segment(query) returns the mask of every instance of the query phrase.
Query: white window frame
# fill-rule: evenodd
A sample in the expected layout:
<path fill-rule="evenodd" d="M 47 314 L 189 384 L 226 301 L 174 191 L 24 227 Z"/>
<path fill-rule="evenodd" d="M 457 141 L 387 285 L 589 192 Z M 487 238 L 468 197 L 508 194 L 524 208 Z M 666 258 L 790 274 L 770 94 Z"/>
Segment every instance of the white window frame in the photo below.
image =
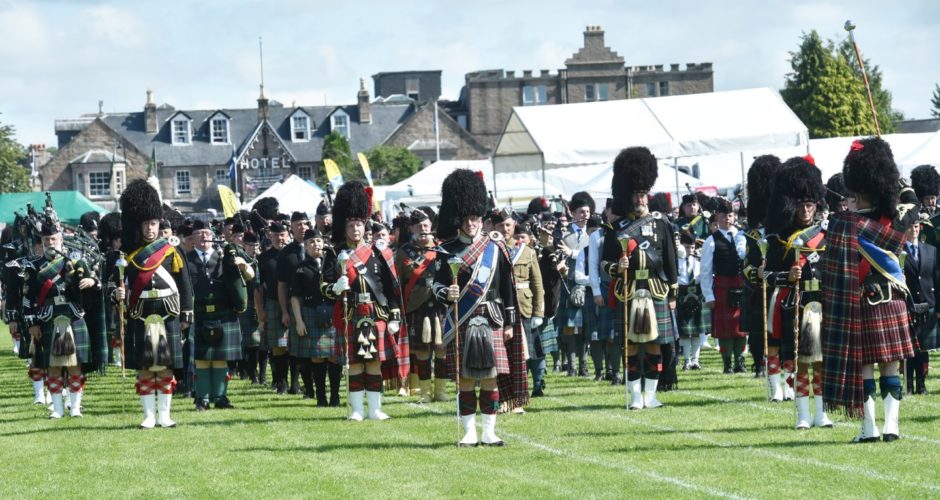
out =
<path fill-rule="evenodd" d="M 291 142 L 305 142 L 309 141 L 311 133 L 311 120 L 308 114 L 301 111 L 299 111 L 290 116 L 291 136 Z M 299 126 L 295 123 L 298 119 L 302 119 L 306 121 L 306 126 Z M 302 138 L 297 137 L 298 132 L 302 132 Z"/>
<path fill-rule="evenodd" d="M 192 141 L 192 133 L 190 120 L 184 117 L 176 117 L 171 122 L 171 144 L 178 146 L 190 145 Z M 184 127 L 185 130 L 179 130 L 180 126 Z M 186 132 L 182 135 L 178 134 L 180 132 Z M 183 140 L 183 136 L 185 136 L 185 140 Z"/>
<path fill-rule="evenodd" d="M 522 99 L 522 106 L 534 106 L 547 104 L 547 87 L 544 85 L 528 85 L 523 86 Z"/>
<path fill-rule="evenodd" d="M 175 186 L 175 192 L 177 196 L 190 195 L 192 194 L 192 178 L 191 174 L 189 170 L 177 170 L 174 175 Z M 185 189 L 181 189 L 183 185 L 183 180 L 181 180 L 181 174 L 185 174 L 185 183 L 186 187 Z"/>
<path fill-rule="evenodd" d="M 647 82 L 646 87 L 647 93 L 647 97 L 654 97 L 658 95 L 658 86 L 657 82 Z M 650 92 L 651 89 L 654 92 Z"/>
<path fill-rule="evenodd" d="M 114 168 L 113 182 L 114 192 L 115 192 L 114 196 L 116 197 L 120 196 L 123 192 L 125 185 L 125 181 L 124 176 L 125 172 L 123 164 L 116 164 Z"/>
<path fill-rule="evenodd" d="M 99 199 L 104 198 L 110 198 L 112 195 L 112 173 L 104 170 L 91 170 L 87 172 L 87 192 L 89 198 Z M 94 192 L 93 189 L 101 189 L 97 192 Z"/>
<path fill-rule="evenodd" d="M 331 124 L 331 131 L 336 131 L 342 135 L 348 140 L 351 138 L 350 120 L 348 114 L 342 111 L 337 112 L 330 116 Z M 338 119 L 342 119 L 346 124 L 342 126 L 337 124 Z"/>
<path fill-rule="evenodd" d="M 596 101 L 597 95 L 597 91 L 596 84 L 592 83 L 588 83 L 590 84 L 585 84 L 584 91 L 584 102 L 592 102 Z"/>
<path fill-rule="evenodd" d="M 667 79 L 666 81 L 660 81 L 658 85 L 659 96 L 669 96 L 671 93 L 671 87 L 670 83 Z"/>
<path fill-rule="evenodd" d="M 410 98 L 417 101 L 420 95 L 420 78 L 416 77 L 406 77 L 405 82 L 405 95 Z"/>
<path fill-rule="evenodd" d="M 221 169 L 216 168 L 214 178 L 217 181 L 228 181 L 229 177 L 228 173 L 229 169 L 225 168 Z"/>
<path fill-rule="evenodd" d="M 230 144 L 229 123 L 229 119 L 221 115 L 217 115 L 210 119 L 210 142 L 213 144 L 221 144 L 226 145 Z M 221 126 L 222 138 L 217 138 L 217 134 L 220 130 Z"/>
<path fill-rule="evenodd" d="M 312 181 L 313 175 L 313 166 L 299 166 L 297 169 L 297 175 L 302 179 L 311 179 Z"/>

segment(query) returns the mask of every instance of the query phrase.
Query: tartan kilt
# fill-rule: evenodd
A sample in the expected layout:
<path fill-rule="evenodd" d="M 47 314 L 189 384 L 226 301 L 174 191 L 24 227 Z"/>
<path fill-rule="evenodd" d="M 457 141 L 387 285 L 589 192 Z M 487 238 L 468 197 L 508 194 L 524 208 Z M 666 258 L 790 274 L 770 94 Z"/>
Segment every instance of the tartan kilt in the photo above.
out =
<path fill-rule="evenodd" d="M 715 299 L 715 305 L 712 316 L 712 335 L 717 339 L 726 339 L 743 338 L 747 337 L 747 332 L 741 331 L 740 306 L 732 307 L 728 299 L 729 291 L 734 288 L 743 289 L 743 276 L 730 277 L 726 276 L 715 276 L 713 288 Z M 741 300 L 746 300 L 742 293 Z"/>
<path fill-rule="evenodd" d="M 477 307 L 476 315 L 481 315 L 487 318 L 492 331 L 493 347 L 495 358 L 495 367 L 497 375 L 510 375 L 510 368 L 509 357 L 504 340 L 504 329 L 501 327 L 496 327 L 493 322 L 489 318 L 486 306 Z M 451 342 L 447 348 L 447 362 L 448 376 L 454 378 L 456 374 L 456 347 L 455 342 Z M 458 332 L 459 340 L 461 346 L 465 346 L 466 332 L 470 317 L 460 325 Z M 469 375 L 463 375 L 467 371 L 462 368 L 459 376 L 469 378 Z M 460 363 L 463 364 L 462 358 Z"/>
<path fill-rule="evenodd" d="M 652 299 L 656 316 L 656 321 L 658 332 L 658 337 L 653 342 L 661 345 L 674 343 L 675 339 L 675 335 L 672 323 L 672 320 L 667 300 Z M 617 308 L 615 316 L 616 322 L 615 326 L 618 335 L 622 335 L 624 326 L 623 309 L 623 302 L 617 301 Z M 638 343 L 634 334 L 630 334 L 628 338 L 630 343 Z"/>
<path fill-rule="evenodd" d="M 543 351 L 546 354 L 554 352 L 557 353 L 558 349 L 557 332 L 555 323 L 553 318 L 551 319 L 546 319 L 541 328 L 540 334 Z"/>
<path fill-rule="evenodd" d="M 145 344 L 145 335 L 144 318 L 151 314 L 167 315 L 161 301 L 148 300 L 143 306 L 141 319 L 129 319 L 126 326 L 124 351 L 126 369 L 141 370 L 140 362 L 141 352 Z M 182 369 L 184 365 L 183 358 L 183 351 L 182 336 L 179 318 L 172 316 L 164 321 L 167 340 L 173 363 L 172 369 Z"/>
<path fill-rule="evenodd" d="M 242 313 L 238 314 L 239 324 L 242 335 L 242 343 L 243 347 L 257 347 L 252 340 L 252 335 L 257 329 L 259 325 L 254 308 L 250 308 Z"/>
<path fill-rule="evenodd" d="M 301 337 L 296 334 L 296 329 L 292 326 L 288 341 L 290 355 L 301 358 L 336 358 L 337 340 L 336 331 L 332 324 L 332 304 L 324 304 L 318 307 L 301 306 L 301 317 L 307 329 L 307 335 Z"/>
<path fill-rule="evenodd" d="M 409 335 L 409 343 L 412 352 L 429 352 L 435 348 L 433 330 L 435 321 L 431 314 L 436 315 L 438 322 L 442 325 L 444 320 L 436 309 L 430 314 L 426 311 L 426 307 L 423 306 L 415 311 L 406 313 L 405 317 Z M 424 319 L 427 315 L 432 324 L 432 329 L 431 342 L 426 343 L 421 340 Z"/>
<path fill-rule="evenodd" d="M 676 313 L 680 338 L 688 338 L 706 333 L 706 328 L 703 319 L 705 312 L 708 308 L 703 304 L 701 310 L 697 313 L 689 315 L 683 313 L 683 308 L 677 306 Z M 689 295 L 685 286 L 680 286 L 679 289 L 677 304 L 681 304 L 684 297 Z"/>
<path fill-rule="evenodd" d="M 896 298 L 888 302 L 879 304 L 873 306 L 863 299 L 860 307 L 861 327 L 858 337 L 861 350 L 862 364 L 870 364 L 897 361 L 913 357 L 914 351 L 910 333 L 910 323 L 905 299 Z"/>
<path fill-rule="evenodd" d="M 390 380 L 397 377 L 407 377 L 410 370 L 410 355 L 408 338 L 402 330 L 394 334 L 388 331 L 386 320 L 377 317 L 373 304 L 368 303 L 351 306 L 351 320 L 347 325 L 344 321 L 342 311 L 343 307 L 341 303 L 337 303 L 333 307 L 333 316 L 334 325 L 339 325 L 344 332 L 346 352 L 342 352 L 342 344 L 338 343 L 336 351 L 338 356 L 347 355 L 350 364 L 380 361 L 382 365 L 382 375 L 384 380 Z M 376 349 L 372 354 L 372 360 L 358 354 L 361 345 L 358 341 L 359 334 L 354 327 L 361 318 L 373 318 L 376 331 L 375 339 L 370 345 Z"/>
<path fill-rule="evenodd" d="M 234 361 L 242 359 L 241 332 L 237 316 L 233 310 L 210 313 L 197 312 L 192 330 L 194 341 L 194 360 L 223 361 Z M 208 321 L 221 321 L 223 332 L 222 337 L 213 343 L 207 342 L 202 335 L 203 324 Z"/>
<path fill-rule="evenodd" d="M 265 324 L 265 330 L 261 340 L 261 347 L 265 350 L 270 351 L 278 347 L 277 340 L 283 336 L 285 329 L 281 322 L 281 316 L 279 302 L 276 300 L 264 300 L 264 306 L 267 317 Z"/>
<path fill-rule="evenodd" d="M 90 362 L 91 351 L 88 328 L 83 318 L 77 318 L 71 313 L 71 309 L 66 306 L 55 306 L 52 315 L 49 320 L 41 323 L 41 331 L 42 351 L 39 357 L 39 364 L 38 368 L 49 368 L 53 343 L 53 326 L 54 318 L 59 315 L 64 315 L 72 318 L 71 325 L 75 346 L 75 352 L 79 365 Z"/>

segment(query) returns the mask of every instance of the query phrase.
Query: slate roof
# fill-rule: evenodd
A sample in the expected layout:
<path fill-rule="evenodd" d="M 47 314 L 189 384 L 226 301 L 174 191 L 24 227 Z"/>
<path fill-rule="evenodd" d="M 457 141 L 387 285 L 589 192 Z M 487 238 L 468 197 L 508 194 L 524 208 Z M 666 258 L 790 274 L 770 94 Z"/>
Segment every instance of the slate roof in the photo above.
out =
<path fill-rule="evenodd" d="M 258 126 L 258 108 L 233 109 L 177 110 L 163 104 L 156 110 L 158 130 L 156 134 L 145 133 L 144 112 L 104 114 L 101 120 L 132 144 L 141 152 L 149 156 L 154 148 L 159 165 L 167 167 L 209 165 L 225 165 L 231 160 L 232 144 L 211 144 L 209 117 L 221 111 L 231 119 L 229 127 L 230 140 L 239 151 Z M 381 144 L 415 112 L 414 102 L 397 100 L 386 102 L 378 100 L 370 105 L 371 123 L 360 123 L 358 105 L 285 107 L 273 101 L 269 104 L 268 124 L 279 135 L 297 163 L 321 162 L 323 138 L 330 132 L 330 117 L 340 109 L 349 116 L 350 144 L 353 155 Z M 290 116 L 298 109 L 303 110 L 310 118 L 316 129 L 307 142 L 291 142 Z M 192 121 L 192 142 L 188 145 L 172 145 L 171 140 L 171 119 L 179 113 L 185 113 Z"/>

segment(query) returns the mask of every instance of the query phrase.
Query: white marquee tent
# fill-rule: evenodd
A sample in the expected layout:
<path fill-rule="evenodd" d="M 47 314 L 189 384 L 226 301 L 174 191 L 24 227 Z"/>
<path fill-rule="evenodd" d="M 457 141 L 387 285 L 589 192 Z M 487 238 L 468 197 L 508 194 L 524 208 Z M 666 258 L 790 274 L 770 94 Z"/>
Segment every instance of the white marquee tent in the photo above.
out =
<path fill-rule="evenodd" d="M 276 183 L 250 201 L 244 204 L 242 208 L 250 211 L 257 200 L 266 197 L 275 197 L 279 202 L 279 211 L 283 213 L 290 213 L 294 211 L 302 211 L 312 216 L 324 195 L 321 189 L 305 181 L 295 175 L 291 175 L 286 179 Z"/>

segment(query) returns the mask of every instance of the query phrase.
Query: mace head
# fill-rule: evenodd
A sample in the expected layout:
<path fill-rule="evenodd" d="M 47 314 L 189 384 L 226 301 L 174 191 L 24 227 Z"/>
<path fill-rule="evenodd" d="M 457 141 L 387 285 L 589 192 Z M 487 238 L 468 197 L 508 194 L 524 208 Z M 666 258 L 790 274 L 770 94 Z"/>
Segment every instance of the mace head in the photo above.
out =
<path fill-rule="evenodd" d="M 856 25 L 850 20 L 846 20 L 844 24 L 844 30 L 851 33 L 856 27 Z"/>

